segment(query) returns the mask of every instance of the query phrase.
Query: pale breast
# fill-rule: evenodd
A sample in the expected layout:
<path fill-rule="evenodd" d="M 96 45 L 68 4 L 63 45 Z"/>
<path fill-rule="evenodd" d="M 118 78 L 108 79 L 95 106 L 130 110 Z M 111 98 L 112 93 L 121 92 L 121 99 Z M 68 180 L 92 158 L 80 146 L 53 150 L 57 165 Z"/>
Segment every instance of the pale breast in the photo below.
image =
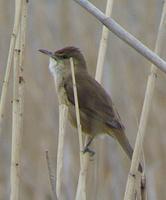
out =
<path fill-rule="evenodd" d="M 49 68 L 50 72 L 54 77 L 55 78 L 56 78 L 56 74 L 57 72 L 56 71 L 57 61 L 50 57 L 49 62 Z"/>
<path fill-rule="evenodd" d="M 57 61 L 52 58 L 50 58 L 49 65 L 49 69 L 51 73 L 53 76 L 54 80 L 57 93 L 58 99 L 60 104 L 67 104 L 68 106 L 68 101 L 65 89 L 64 90 L 64 85 L 63 80 L 64 82 L 63 74 L 64 76 L 62 63 L 58 63 Z"/>

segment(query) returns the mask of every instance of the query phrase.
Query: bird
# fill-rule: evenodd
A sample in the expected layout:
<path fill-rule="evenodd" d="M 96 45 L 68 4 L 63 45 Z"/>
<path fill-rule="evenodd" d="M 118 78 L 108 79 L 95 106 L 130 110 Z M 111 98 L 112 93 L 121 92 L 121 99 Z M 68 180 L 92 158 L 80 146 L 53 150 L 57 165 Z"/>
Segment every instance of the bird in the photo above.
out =
<path fill-rule="evenodd" d="M 120 145 L 130 160 L 132 160 L 133 150 L 125 133 L 125 129 L 122 123 L 119 115 L 114 105 L 110 96 L 105 90 L 88 72 L 87 65 L 84 56 L 79 48 L 72 46 L 68 46 L 54 52 L 43 49 L 39 49 L 40 52 L 49 56 L 49 69 L 55 79 L 57 92 L 59 101 L 67 105 L 68 107 L 68 116 L 69 120 L 74 127 L 77 127 L 74 96 L 73 87 L 73 83 L 71 70 L 70 63 L 70 58 L 73 59 L 75 75 L 77 91 L 80 115 L 80 119 L 82 130 L 85 134 L 89 135 L 89 140 L 85 146 L 83 152 L 91 152 L 89 147 L 93 140 L 97 135 L 103 134 L 107 134 L 115 139 Z M 142 173 L 142 167 L 140 163 L 138 169 Z"/>

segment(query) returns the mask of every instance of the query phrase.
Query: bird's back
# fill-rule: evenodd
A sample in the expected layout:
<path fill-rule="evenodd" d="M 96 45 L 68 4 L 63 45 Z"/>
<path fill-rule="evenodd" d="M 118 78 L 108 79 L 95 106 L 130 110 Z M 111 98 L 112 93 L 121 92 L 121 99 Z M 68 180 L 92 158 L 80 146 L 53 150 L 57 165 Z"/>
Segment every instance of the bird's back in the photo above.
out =
<path fill-rule="evenodd" d="M 77 73 L 75 74 L 79 105 L 81 117 L 81 123 L 83 128 L 85 132 L 95 132 L 92 134 L 97 134 L 101 133 L 106 132 L 108 128 L 113 129 L 123 129 L 123 125 L 121 124 L 120 120 L 113 107 L 113 105 L 111 99 L 102 86 L 85 71 L 81 72 L 83 73 Z M 67 97 L 69 101 L 71 104 L 71 110 L 75 109 L 74 108 L 74 99 L 73 88 L 72 79 L 71 75 L 69 75 L 66 80 L 64 84 L 64 87 L 66 91 Z M 73 121 L 75 121 L 75 111 L 69 111 L 71 112 L 74 119 Z M 83 125 L 86 124 L 88 123 L 88 126 Z"/>

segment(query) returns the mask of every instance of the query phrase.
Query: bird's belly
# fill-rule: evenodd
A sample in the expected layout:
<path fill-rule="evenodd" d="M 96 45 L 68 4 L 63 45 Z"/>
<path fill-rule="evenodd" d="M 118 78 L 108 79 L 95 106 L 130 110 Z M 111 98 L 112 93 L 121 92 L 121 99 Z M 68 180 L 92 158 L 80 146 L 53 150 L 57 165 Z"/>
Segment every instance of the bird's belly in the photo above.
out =
<path fill-rule="evenodd" d="M 95 136 L 99 134 L 106 133 L 106 128 L 104 124 L 98 121 L 91 118 L 91 117 L 84 113 L 80 110 L 80 119 L 82 130 L 85 134 L 87 134 L 91 136 Z M 73 105 L 69 105 L 69 120 L 72 125 L 76 128 L 77 128 L 77 124 L 75 111 L 75 107 Z"/>
<path fill-rule="evenodd" d="M 80 110 L 79 109 L 80 115 L 80 119 L 82 130 L 84 133 L 94 137 L 100 134 L 110 133 L 108 134 L 111 135 L 110 132 L 111 130 L 109 129 L 108 131 L 108 128 L 104 122 L 102 121 L 97 120 L 93 118 L 87 114 Z M 58 88 L 58 96 L 59 102 L 60 104 L 64 104 L 68 106 L 68 117 L 71 124 L 76 128 L 77 128 L 76 114 L 75 107 L 75 106 L 68 101 L 67 95 L 65 90 L 64 87 L 62 87 L 60 86 L 64 84 L 59 84 L 57 90 Z"/>
<path fill-rule="evenodd" d="M 56 83 L 57 85 L 57 89 L 56 87 L 58 98 L 59 104 L 64 104 L 68 106 L 69 106 L 69 103 L 66 92 L 63 86 L 62 87 L 63 83 L 62 84 Z"/>

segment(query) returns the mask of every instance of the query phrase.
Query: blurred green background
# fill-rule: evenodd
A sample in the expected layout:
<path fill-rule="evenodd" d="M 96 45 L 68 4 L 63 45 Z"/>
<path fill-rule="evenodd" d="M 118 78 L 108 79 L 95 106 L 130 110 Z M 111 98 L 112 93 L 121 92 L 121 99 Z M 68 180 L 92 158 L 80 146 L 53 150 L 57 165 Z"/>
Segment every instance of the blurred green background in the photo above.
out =
<path fill-rule="evenodd" d="M 21 189 L 20 196 L 20 200 L 47 200 L 51 199 L 51 192 L 45 156 L 45 150 L 48 149 L 53 165 L 56 169 L 56 162 L 58 127 L 58 104 L 53 79 L 48 69 L 48 58 L 39 53 L 38 49 L 43 48 L 51 50 L 56 50 L 68 45 L 73 45 L 79 47 L 85 56 L 88 66 L 89 71 L 94 77 L 99 44 L 102 27 L 100 23 L 72 0 L 36 0 L 34 1 L 29 1 L 26 51 L 24 72 L 25 76 L 25 105 L 24 128 L 22 143 Z M 144 97 L 148 75 L 150 71 L 150 63 L 136 52 L 121 41 L 110 32 L 109 38 L 108 49 L 104 67 L 103 85 L 111 96 L 126 128 L 126 132 L 132 145 L 134 145 L 136 135 Z M 166 76 L 160 72 L 158 74 L 153 102 L 150 112 L 144 144 L 146 163 L 146 167 L 148 199 L 153 200 L 166 200 L 166 194 L 166 122 Z M 93 147 L 96 153 L 89 166 L 88 187 L 88 200 L 122 200 L 130 164 L 128 160 L 114 140 L 106 136 L 96 138 L 94 142 Z M 116 21 L 150 48 L 154 49 L 157 32 L 162 10 L 162 0 L 118 0 L 114 2 L 112 16 Z M 9 200 L 10 188 L 11 125 L 12 101 L 12 73 L 11 73 L 5 119 L 3 126 L 3 131 L 0 141 L 0 200 Z M 65 200 L 73 200 L 75 195 L 78 178 L 79 168 L 79 152 L 77 132 L 68 123 L 67 132 L 65 138 L 64 172 L 63 177 L 64 183 L 63 188 Z M 2 82 L 5 71 L 11 32 L 12 32 L 14 13 L 14 1 L 10 1 L 0 0 L 0 88 L 2 88 Z M 105 11 L 106 0 L 102 1 L 98 0 L 93 0 L 92 2 L 103 11 Z M 163 43 L 161 58 L 166 58 L 166 42 Z"/>

